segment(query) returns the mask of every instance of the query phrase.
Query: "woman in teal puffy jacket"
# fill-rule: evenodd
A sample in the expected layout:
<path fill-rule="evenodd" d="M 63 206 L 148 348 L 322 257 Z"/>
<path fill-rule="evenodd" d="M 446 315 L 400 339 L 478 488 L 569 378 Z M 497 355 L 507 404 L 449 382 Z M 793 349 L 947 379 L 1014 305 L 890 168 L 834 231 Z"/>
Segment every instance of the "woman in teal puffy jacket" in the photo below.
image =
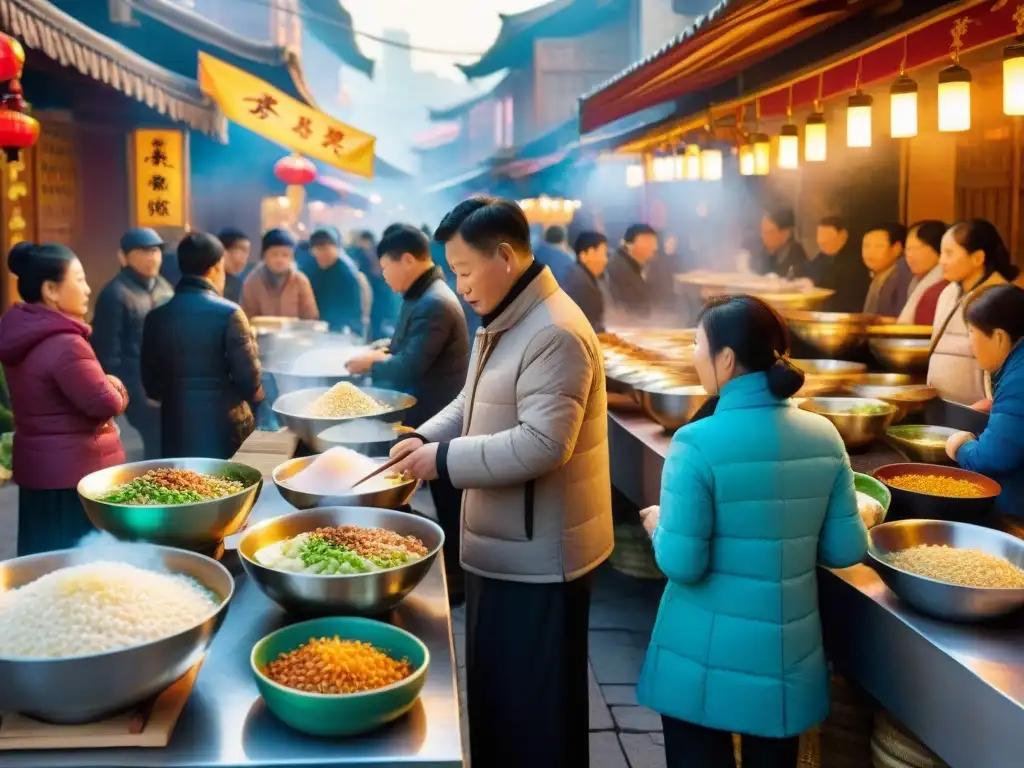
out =
<path fill-rule="evenodd" d="M 858 512 L 850 462 L 837 431 L 825 418 L 795 408 L 788 400 L 803 384 L 803 374 L 788 360 L 788 334 L 784 322 L 767 304 L 746 295 L 710 301 L 700 317 L 695 362 L 702 386 L 719 400 L 714 415 L 684 427 L 674 435 L 664 468 L 660 508 L 652 508 L 645 518 L 659 566 L 668 579 L 638 688 L 639 701 L 663 715 L 667 768 L 730 768 L 734 766 L 731 733 L 742 733 L 744 766 L 792 768 L 796 765 L 799 734 L 825 719 L 829 706 L 828 670 L 822 644 L 816 585 L 816 565 L 839 568 L 854 565 L 865 556 L 867 536 Z"/>

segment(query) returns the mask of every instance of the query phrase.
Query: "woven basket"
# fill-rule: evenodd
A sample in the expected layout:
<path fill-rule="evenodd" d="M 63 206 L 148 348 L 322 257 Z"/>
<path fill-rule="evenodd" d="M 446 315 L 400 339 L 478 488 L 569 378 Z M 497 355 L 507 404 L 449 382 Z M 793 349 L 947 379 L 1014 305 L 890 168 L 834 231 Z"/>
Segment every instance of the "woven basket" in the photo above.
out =
<path fill-rule="evenodd" d="M 618 571 L 631 577 L 652 580 L 663 580 L 664 577 L 656 563 L 648 535 L 641 525 L 626 523 L 615 525 L 615 547 L 610 559 L 612 567 Z"/>
<path fill-rule="evenodd" d="M 879 710 L 875 718 L 875 727 L 871 745 L 873 759 L 877 768 L 949 768 L 946 764 L 923 745 L 885 711 Z"/>

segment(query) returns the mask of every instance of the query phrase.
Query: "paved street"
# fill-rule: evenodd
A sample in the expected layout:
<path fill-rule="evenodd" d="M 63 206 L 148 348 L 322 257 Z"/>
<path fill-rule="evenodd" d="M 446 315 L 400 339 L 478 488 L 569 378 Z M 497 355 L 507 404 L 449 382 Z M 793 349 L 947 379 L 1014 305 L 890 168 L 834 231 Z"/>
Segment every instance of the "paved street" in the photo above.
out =
<path fill-rule="evenodd" d="M 590 716 L 591 768 L 663 768 L 665 764 L 663 755 L 660 719 L 652 712 L 636 705 L 635 688 L 661 591 L 661 583 L 636 579 L 621 574 L 606 565 L 599 571 L 590 620 Z M 15 556 L 17 514 L 17 488 L 9 484 L 0 490 L 0 560 Z M 461 690 L 465 690 L 465 640 L 464 609 L 457 609 L 453 614 L 453 628 L 455 635 Z M 122 423 L 122 435 L 130 461 L 141 459 L 141 452 L 137 433 Z"/>

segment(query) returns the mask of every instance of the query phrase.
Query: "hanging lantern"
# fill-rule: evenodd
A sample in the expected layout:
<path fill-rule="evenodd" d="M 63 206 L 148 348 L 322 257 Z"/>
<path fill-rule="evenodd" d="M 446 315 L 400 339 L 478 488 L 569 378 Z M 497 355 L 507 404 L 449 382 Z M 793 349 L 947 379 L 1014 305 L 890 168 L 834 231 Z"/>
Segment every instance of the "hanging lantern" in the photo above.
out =
<path fill-rule="evenodd" d="M 0 32 L 0 81 L 4 82 L 21 78 L 25 61 L 25 52 L 20 42 L 16 39 Z"/>
<path fill-rule="evenodd" d="M 280 181 L 289 186 L 296 185 L 302 186 L 315 181 L 317 177 L 317 171 L 315 165 L 308 159 L 297 154 L 293 154 L 282 158 L 275 163 L 274 168 L 275 177 Z"/>
<path fill-rule="evenodd" d="M 1003 73 L 1003 109 L 1005 114 L 1009 116 L 1017 116 L 1024 115 L 1024 38 L 1018 37 L 1015 43 L 1004 48 Z"/>
<path fill-rule="evenodd" d="M 872 110 L 873 98 L 859 90 L 848 99 L 847 126 L 847 146 L 853 148 L 866 148 L 872 146 Z"/>
<path fill-rule="evenodd" d="M 824 115 L 821 111 L 816 111 L 808 117 L 805 128 L 804 141 L 804 157 L 806 162 L 825 162 L 827 155 L 827 127 Z"/>
<path fill-rule="evenodd" d="M 939 132 L 961 132 L 969 130 L 971 125 L 971 76 L 969 71 L 958 64 L 954 64 L 939 72 L 938 98 Z"/>
<path fill-rule="evenodd" d="M 799 168 L 799 132 L 797 126 L 791 123 L 787 123 L 782 129 L 779 137 L 778 146 L 778 166 L 783 169 L 792 170 Z"/>
<path fill-rule="evenodd" d="M 751 136 L 751 140 L 754 156 L 754 175 L 759 176 L 764 176 L 768 175 L 770 168 L 771 142 L 768 134 L 756 133 Z"/>
<path fill-rule="evenodd" d="M 8 35 L 0 33 L 0 145 L 9 161 L 17 160 L 22 150 L 34 145 L 38 139 L 40 131 L 39 123 L 33 118 L 25 113 L 26 105 L 23 98 L 23 90 L 19 79 L 22 73 L 25 59 L 24 49 L 18 41 Z"/>
<path fill-rule="evenodd" d="M 890 90 L 890 115 L 891 119 L 890 132 L 892 138 L 910 138 L 918 135 L 918 87 L 916 82 L 903 73 L 894 83 Z"/>
<path fill-rule="evenodd" d="M 17 160 L 21 150 L 25 149 L 34 145 L 38 139 L 40 132 L 39 123 L 33 118 L 22 113 L 0 108 L 0 146 L 5 152 L 7 160 L 11 162 Z"/>
<path fill-rule="evenodd" d="M 684 154 L 684 177 L 688 180 L 699 180 L 701 177 L 701 147 L 697 144 L 690 144 L 686 146 Z"/>
<path fill-rule="evenodd" d="M 700 179 L 707 181 L 717 181 L 722 179 L 723 173 L 723 156 L 721 150 L 716 148 L 706 148 L 701 151 L 700 158 L 701 168 Z"/>
<path fill-rule="evenodd" d="M 739 147 L 738 156 L 739 171 L 742 176 L 753 176 L 755 173 L 755 166 L 754 147 L 749 141 L 743 144 Z"/>

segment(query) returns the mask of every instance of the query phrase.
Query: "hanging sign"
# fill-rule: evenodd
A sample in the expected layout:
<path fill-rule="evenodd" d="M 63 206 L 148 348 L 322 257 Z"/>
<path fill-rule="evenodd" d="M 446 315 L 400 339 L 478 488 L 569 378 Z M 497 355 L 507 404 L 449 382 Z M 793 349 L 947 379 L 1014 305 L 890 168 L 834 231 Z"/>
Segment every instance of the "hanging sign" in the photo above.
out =
<path fill-rule="evenodd" d="M 134 176 L 134 188 L 135 226 L 156 228 L 169 227 L 183 228 L 187 225 L 186 202 L 187 157 L 185 135 L 181 130 L 135 130 L 131 137 L 131 146 Z"/>
<path fill-rule="evenodd" d="M 22 150 L 21 158 L 11 161 L 0 157 L 0 191 L 3 197 L 3 214 L 1 235 L 3 253 L 8 253 L 11 248 L 20 242 L 36 240 L 35 225 L 36 220 L 35 209 L 34 166 L 32 156 L 36 149 Z M 6 262 L 2 266 L 6 273 L 6 283 L 2 288 L 4 310 L 20 300 L 17 288 L 17 278 L 6 269 Z"/>
<path fill-rule="evenodd" d="M 214 100 L 228 119 L 270 140 L 344 171 L 367 178 L 373 178 L 375 137 L 344 124 L 274 88 L 265 81 L 200 51 L 199 56 L 199 83 L 202 91 Z"/>
<path fill-rule="evenodd" d="M 78 195 L 79 191 L 77 154 L 73 128 L 59 121 L 46 121 L 36 149 L 36 177 L 38 209 L 38 225 L 37 240 L 44 243 L 49 242 L 62 244 L 71 247 L 76 245 L 76 233 L 79 209 Z"/>

